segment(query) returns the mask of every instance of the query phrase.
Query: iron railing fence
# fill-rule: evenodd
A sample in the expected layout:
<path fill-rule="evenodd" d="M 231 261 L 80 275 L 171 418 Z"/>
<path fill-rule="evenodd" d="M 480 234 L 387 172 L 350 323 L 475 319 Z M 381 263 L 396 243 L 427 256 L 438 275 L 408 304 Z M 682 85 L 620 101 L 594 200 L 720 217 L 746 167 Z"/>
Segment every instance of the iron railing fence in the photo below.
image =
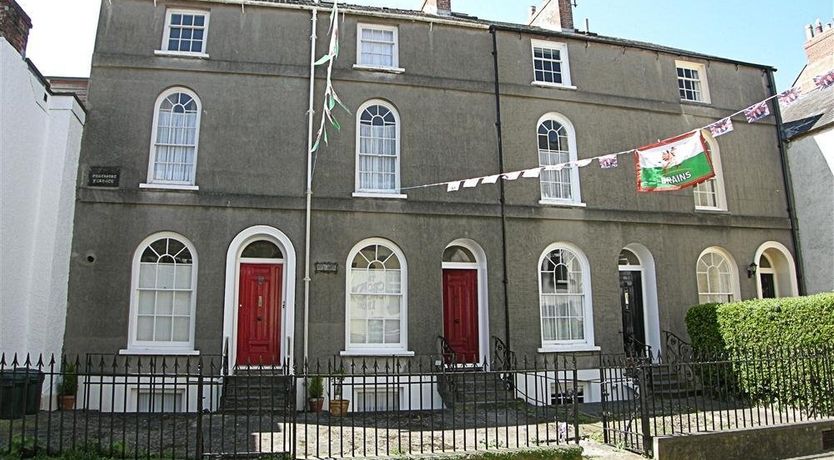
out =
<path fill-rule="evenodd" d="M 307 363 L 285 363 L 281 366 L 227 364 L 225 356 L 139 356 L 92 354 L 82 356 L 40 357 L 0 355 L 0 456 L 62 455 L 71 452 L 110 458 L 206 458 L 229 456 L 271 456 L 291 458 L 390 457 L 405 454 L 461 452 L 562 444 L 579 441 L 579 404 L 576 356 L 568 354 L 516 360 L 513 366 L 486 358 L 474 363 L 462 363 L 443 355 L 381 358 L 337 358 Z"/>
<path fill-rule="evenodd" d="M 737 349 L 731 352 L 690 351 L 675 354 L 673 359 L 664 359 L 660 355 L 644 356 L 601 355 L 599 368 L 602 397 L 603 430 L 606 443 L 651 456 L 653 437 L 749 428 L 785 424 L 834 417 L 834 346 L 819 346 L 802 348 L 760 349 Z"/>
<path fill-rule="evenodd" d="M 301 458 L 387 457 L 411 454 L 433 454 L 547 446 L 579 441 L 576 355 L 566 355 L 520 359 L 512 369 L 503 358 L 499 363 L 485 358 L 478 362 L 456 362 L 456 355 L 446 353 L 433 356 L 397 357 L 388 359 L 334 358 L 330 362 L 311 365 L 296 375 L 303 381 L 299 388 L 300 401 L 309 401 L 313 389 L 321 383 L 324 389 L 325 410 L 318 412 L 310 410 L 297 413 L 297 456 Z M 340 416 L 339 404 L 348 404 L 348 416 Z"/>

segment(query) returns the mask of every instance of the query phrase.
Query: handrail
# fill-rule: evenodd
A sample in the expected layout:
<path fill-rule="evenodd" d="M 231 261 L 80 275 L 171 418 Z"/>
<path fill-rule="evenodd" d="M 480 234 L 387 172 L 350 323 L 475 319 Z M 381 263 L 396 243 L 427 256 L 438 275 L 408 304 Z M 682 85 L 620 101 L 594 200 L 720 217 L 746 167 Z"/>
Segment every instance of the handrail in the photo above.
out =
<path fill-rule="evenodd" d="M 672 332 L 667 330 L 663 330 L 665 347 L 664 348 L 667 363 L 674 364 L 679 362 L 692 360 L 693 355 L 693 348 L 691 344 Z"/>
<path fill-rule="evenodd" d="M 224 337 L 224 341 L 222 355 L 222 370 L 225 376 L 229 374 L 229 336 Z"/>
<path fill-rule="evenodd" d="M 438 353 L 442 358 L 442 365 L 449 366 L 455 364 L 457 360 L 457 353 L 454 349 L 449 343 L 445 337 L 438 335 L 437 340 Z"/>
<path fill-rule="evenodd" d="M 516 367 L 516 360 L 515 353 L 507 347 L 504 341 L 500 338 L 496 336 L 492 336 L 493 342 L 493 348 L 494 354 L 493 363 L 495 370 L 509 370 Z"/>

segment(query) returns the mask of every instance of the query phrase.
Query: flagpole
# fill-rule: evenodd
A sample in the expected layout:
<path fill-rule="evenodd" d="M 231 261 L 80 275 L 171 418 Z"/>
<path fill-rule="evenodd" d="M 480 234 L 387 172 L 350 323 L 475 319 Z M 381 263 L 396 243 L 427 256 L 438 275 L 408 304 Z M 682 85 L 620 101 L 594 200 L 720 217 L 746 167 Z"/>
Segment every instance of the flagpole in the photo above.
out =
<path fill-rule="evenodd" d="M 305 196 L 306 200 L 305 211 L 305 252 L 304 298 L 303 343 L 303 365 L 306 365 L 308 359 L 309 327 L 310 270 L 311 224 L 311 209 L 313 165 L 313 137 L 315 74 L 315 64 L 317 20 L 318 7 L 314 6 L 312 10 L 311 29 L 311 37 L 309 93 L 308 118 L 307 168 L 306 187 Z M 319 5 L 319 0 L 315 0 L 315 4 Z"/>

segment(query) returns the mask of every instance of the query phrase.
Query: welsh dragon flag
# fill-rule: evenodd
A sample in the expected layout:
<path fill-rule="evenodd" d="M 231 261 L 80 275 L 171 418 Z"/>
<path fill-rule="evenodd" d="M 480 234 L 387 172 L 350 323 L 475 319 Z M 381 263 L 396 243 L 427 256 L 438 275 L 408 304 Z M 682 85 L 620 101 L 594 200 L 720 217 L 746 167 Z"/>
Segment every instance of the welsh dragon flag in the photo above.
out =
<path fill-rule="evenodd" d="M 694 186 L 715 176 L 713 169 L 709 149 L 701 131 L 698 130 L 638 149 L 635 153 L 635 161 L 637 172 L 637 192 L 672 191 Z"/>

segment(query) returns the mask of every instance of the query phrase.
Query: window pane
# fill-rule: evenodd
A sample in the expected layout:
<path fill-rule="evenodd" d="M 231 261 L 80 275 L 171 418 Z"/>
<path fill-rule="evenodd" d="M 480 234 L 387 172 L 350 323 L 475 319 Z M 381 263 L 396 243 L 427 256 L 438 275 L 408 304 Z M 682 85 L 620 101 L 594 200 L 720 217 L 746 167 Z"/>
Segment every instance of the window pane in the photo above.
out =
<path fill-rule="evenodd" d="M 174 302 L 173 313 L 177 315 L 189 315 L 191 307 L 191 292 L 178 292 L 174 294 Z"/>
<path fill-rule="evenodd" d="M 137 322 L 137 340 L 142 341 L 153 341 L 153 329 L 154 321 L 153 317 L 149 316 L 139 316 Z"/>
<path fill-rule="evenodd" d="M 247 246 L 242 253 L 241 257 L 250 258 L 272 258 L 279 259 L 284 257 L 278 246 L 271 242 L 263 240 L 252 242 Z"/>
<path fill-rule="evenodd" d="M 155 341 L 171 341 L 172 335 L 172 317 L 157 317 L 155 327 Z"/>
<path fill-rule="evenodd" d="M 139 291 L 138 307 L 138 314 L 143 315 L 150 315 L 154 314 L 155 302 L 155 291 Z"/>
<path fill-rule="evenodd" d="M 174 318 L 174 322 L 173 341 L 184 342 L 188 341 L 190 333 L 189 329 L 190 325 L 189 318 L 176 317 L 178 318 Z"/>

